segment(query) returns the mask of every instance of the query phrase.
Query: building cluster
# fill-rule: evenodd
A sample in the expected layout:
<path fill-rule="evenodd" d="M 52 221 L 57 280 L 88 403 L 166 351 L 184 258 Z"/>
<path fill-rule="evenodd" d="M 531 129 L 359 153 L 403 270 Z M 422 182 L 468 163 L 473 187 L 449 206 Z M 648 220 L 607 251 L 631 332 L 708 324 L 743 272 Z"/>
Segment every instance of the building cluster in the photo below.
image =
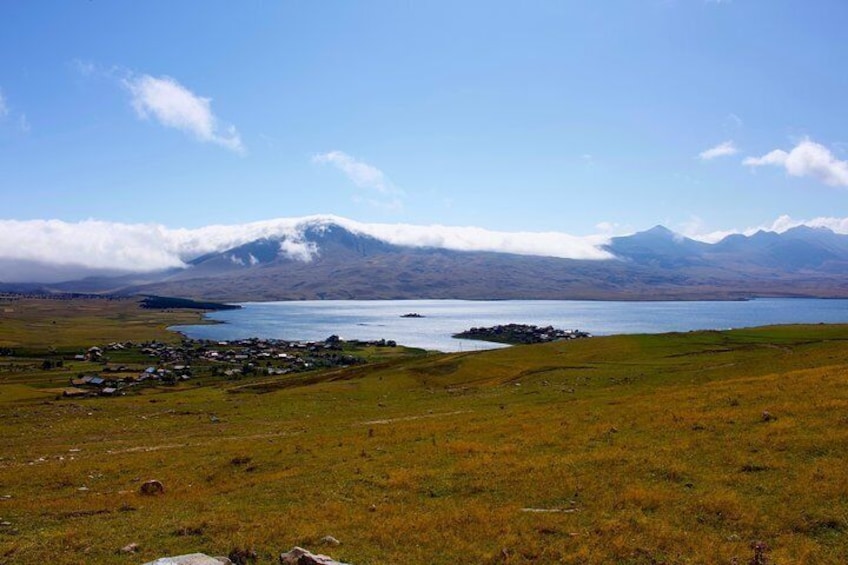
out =
<path fill-rule="evenodd" d="M 323 341 L 309 342 L 252 338 L 243 340 L 219 341 L 185 339 L 179 344 L 170 344 L 153 341 L 142 343 L 127 342 L 109 344 L 103 347 L 92 347 L 72 358 L 76 361 L 86 361 L 97 365 L 97 370 L 78 375 L 70 380 L 71 388 L 65 391 L 65 396 L 112 395 L 122 394 L 135 387 L 152 383 L 173 385 L 199 377 L 221 377 L 233 379 L 245 376 L 274 376 L 319 369 L 351 366 L 364 363 L 362 358 L 345 352 L 345 346 L 363 346 L 394 347 L 396 342 L 383 340 L 372 342 L 346 342 L 334 335 Z"/>

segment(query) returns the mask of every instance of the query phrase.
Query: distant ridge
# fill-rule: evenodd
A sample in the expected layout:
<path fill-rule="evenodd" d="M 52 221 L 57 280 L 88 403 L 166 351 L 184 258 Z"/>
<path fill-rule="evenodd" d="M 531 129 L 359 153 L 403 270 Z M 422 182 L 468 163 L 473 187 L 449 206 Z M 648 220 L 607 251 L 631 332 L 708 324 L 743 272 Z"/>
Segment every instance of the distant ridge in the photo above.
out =
<path fill-rule="evenodd" d="M 22 286 L 64 292 L 115 292 L 123 294 L 150 294 L 220 301 L 325 299 L 459 298 L 464 299 L 599 299 L 626 300 L 735 299 L 772 296 L 848 297 L 848 237 L 825 228 L 797 227 L 782 233 L 760 231 L 749 236 L 736 234 L 712 244 L 690 239 L 661 226 L 627 236 L 614 237 L 601 249 L 606 259 L 585 260 L 487 251 L 458 251 L 445 248 L 401 245 L 360 232 L 327 219 L 316 219 L 281 235 L 263 237 L 219 252 L 207 253 L 189 260 L 186 268 L 139 275 L 105 276 L 50 285 L 26 285 Z"/>

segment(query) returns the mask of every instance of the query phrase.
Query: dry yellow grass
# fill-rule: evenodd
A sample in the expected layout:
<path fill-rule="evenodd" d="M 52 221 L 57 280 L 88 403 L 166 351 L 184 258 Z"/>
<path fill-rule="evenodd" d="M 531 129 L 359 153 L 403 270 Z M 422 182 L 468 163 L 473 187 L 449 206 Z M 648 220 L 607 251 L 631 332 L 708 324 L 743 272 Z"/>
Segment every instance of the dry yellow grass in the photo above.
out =
<path fill-rule="evenodd" d="M 22 347 L 36 349 L 79 347 L 92 344 L 116 341 L 140 341 L 157 340 L 171 342 L 180 340 L 178 334 L 166 331 L 167 326 L 200 322 L 200 315 L 197 311 L 178 311 L 144 310 L 138 307 L 139 300 L 134 298 L 118 299 L 98 298 L 82 299 L 8 298 L 0 297 L 0 347 Z"/>
<path fill-rule="evenodd" d="M 695 564 L 748 563 L 751 541 L 766 541 L 772 563 L 848 563 L 848 473 L 844 465 L 848 452 L 848 329 L 829 325 L 740 331 L 599 338 L 586 341 L 414 359 L 352 370 L 353 378 L 273 389 L 228 384 L 156 390 L 121 398 L 66 401 L 18 395 L 0 407 L 0 498 L 0 548 L 0 563 L 138 563 L 164 555 L 199 551 L 223 555 L 236 547 L 255 547 L 262 563 L 274 563 L 278 552 L 299 544 L 355 564 L 542 563 Z M 137 493 L 141 480 L 159 478 L 167 489 L 163 496 L 145 497 Z M 329 534 L 343 541 L 339 547 L 322 547 L 320 539 Z M 141 552 L 130 556 L 115 551 L 133 541 Z"/>

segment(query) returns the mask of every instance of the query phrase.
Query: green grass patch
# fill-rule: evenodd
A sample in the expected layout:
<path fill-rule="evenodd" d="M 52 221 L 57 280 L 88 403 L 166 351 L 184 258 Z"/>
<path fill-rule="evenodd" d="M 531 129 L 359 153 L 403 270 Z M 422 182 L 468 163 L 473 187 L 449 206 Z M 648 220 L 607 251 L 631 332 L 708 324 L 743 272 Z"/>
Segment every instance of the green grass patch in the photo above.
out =
<path fill-rule="evenodd" d="M 139 563 L 166 555 L 199 551 L 225 555 L 235 548 L 255 548 L 259 563 L 274 563 L 279 552 L 297 544 L 354 564 L 553 563 L 683 564 L 749 562 L 754 541 L 766 542 L 771 563 L 848 563 L 844 536 L 848 523 L 848 329 L 844 326 L 788 326 L 720 332 L 608 337 L 474 353 L 430 355 L 419 352 L 374 350 L 373 364 L 277 378 L 256 377 L 148 390 L 122 398 L 55 400 L 32 392 L 50 378 L 37 370 L 0 388 L 0 513 L 0 563 Z M 166 493 L 152 498 L 138 494 L 141 481 L 162 480 Z M 116 551 L 131 542 L 139 543 L 140 553 L 127 556 Z M 326 534 L 343 541 L 339 547 L 321 546 Z"/>

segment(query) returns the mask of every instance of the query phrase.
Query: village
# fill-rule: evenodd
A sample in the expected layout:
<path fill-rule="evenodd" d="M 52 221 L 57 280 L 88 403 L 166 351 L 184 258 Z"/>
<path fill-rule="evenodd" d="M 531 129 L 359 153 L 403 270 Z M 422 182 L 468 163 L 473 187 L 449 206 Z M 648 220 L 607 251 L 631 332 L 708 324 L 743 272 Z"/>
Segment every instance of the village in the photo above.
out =
<path fill-rule="evenodd" d="M 235 380 L 248 376 L 277 376 L 321 369 L 348 367 L 366 363 L 365 358 L 350 353 L 368 347 L 397 347 L 394 340 L 363 341 L 355 340 L 345 341 L 333 334 L 324 341 L 310 342 L 252 338 L 243 340 L 217 341 L 185 339 L 177 345 L 153 341 L 144 343 L 124 342 L 90 347 L 85 352 L 74 355 L 69 361 L 82 362 L 91 368 L 70 379 L 69 386 L 63 393 L 63 397 L 108 396 L 123 395 L 145 386 L 158 385 L 176 385 L 187 381 L 212 378 Z"/>

